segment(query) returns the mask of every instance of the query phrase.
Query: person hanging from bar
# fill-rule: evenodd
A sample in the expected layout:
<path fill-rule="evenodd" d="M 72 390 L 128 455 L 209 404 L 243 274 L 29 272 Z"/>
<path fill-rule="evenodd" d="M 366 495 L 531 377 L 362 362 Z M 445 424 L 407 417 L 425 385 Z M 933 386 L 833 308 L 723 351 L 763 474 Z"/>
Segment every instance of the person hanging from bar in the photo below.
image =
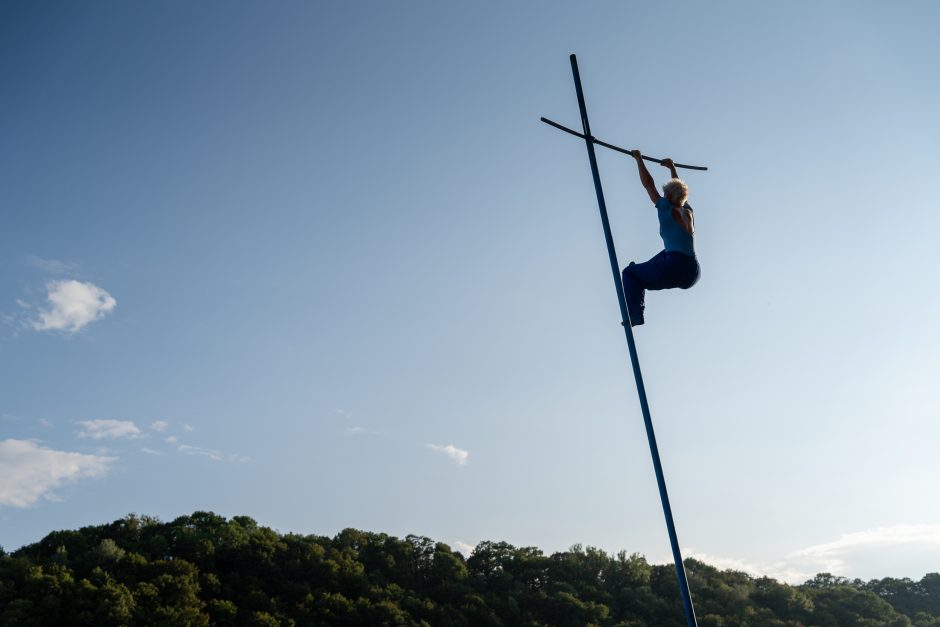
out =
<path fill-rule="evenodd" d="M 696 284 L 700 276 L 700 268 L 695 254 L 694 241 L 695 231 L 693 209 L 687 204 L 688 186 L 678 175 L 672 159 L 663 159 L 661 164 L 670 170 L 672 178 L 663 187 L 663 197 L 658 194 L 653 178 L 646 167 L 639 150 L 632 150 L 632 154 L 636 160 L 641 182 L 658 212 L 660 234 L 665 249 L 646 262 L 638 264 L 631 262 L 622 272 L 624 294 L 632 326 L 644 325 L 645 291 L 676 288 L 687 289 Z"/>

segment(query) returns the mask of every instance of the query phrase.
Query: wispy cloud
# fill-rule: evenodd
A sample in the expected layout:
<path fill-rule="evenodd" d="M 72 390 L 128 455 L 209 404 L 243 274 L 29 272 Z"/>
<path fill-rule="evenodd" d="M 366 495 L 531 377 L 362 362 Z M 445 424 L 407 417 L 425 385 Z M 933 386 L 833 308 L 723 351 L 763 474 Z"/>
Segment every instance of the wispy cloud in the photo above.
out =
<path fill-rule="evenodd" d="M 0 441 L 0 505 L 19 507 L 27 507 L 36 503 L 40 498 L 54 499 L 53 490 L 65 484 L 71 483 L 83 478 L 99 477 L 107 474 L 110 464 L 117 458 L 62 451 L 42 447 L 32 441 L 26 440 L 9 439 Z"/>
<path fill-rule="evenodd" d="M 52 259 L 45 259 L 36 255 L 26 255 L 25 260 L 26 264 L 50 274 L 72 274 L 78 271 L 79 267 L 77 263 L 63 261 Z"/>
<path fill-rule="evenodd" d="M 80 421 L 79 424 L 83 426 L 78 433 L 78 437 L 96 440 L 107 439 L 120 439 L 124 438 L 131 439 L 142 437 L 143 433 L 132 421 L 126 421 L 102 419 L 94 419 L 96 420 Z"/>
<path fill-rule="evenodd" d="M 818 544 L 789 553 L 783 559 L 768 563 L 755 563 L 740 559 L 723 557 L 688 549 L 686 555 L 700 560 L 718 568 L 738 570 L 756 576 L 767 576 L 791 583 L 801 583 L 821 572 L 845 576 L 852 564 L 856 565 L 874 552 L 884 550 L 890 553 L 897 553 L 899 547 L 906 546 L 922 551 L 940 548 L 940 524 L 899 524 L 843 534 L 837 540 Z"/>
<path fill-rule="evenodd" d="M 251 459 L 247 456 L 236 454 L 225 454 L 218 450 L 192 445 L 182 444 L 177 446 L 177 452 L 188 455 L 204 456 L 214 461 L 225 461 L 233 463 L 245 463 Z"/>
<path fill-rule="evenodd" d="M 151 455 L 160 456 L 164 455 L 165 453 L 154 449 L 143 447 L 145 448 L 140 448 L 141 452 Z"/>
<path fill-rule="evenodd" d="M 219 451 L 196 446 L 182 444 L 177 447 L 177 451 L 184 454 L 205 456 L 214 461 L 222 461 L 223 457 Z"/>
<path fill-rule="evenodd" d="M 96 320 L 100 319 L 115 309 L 116 301 L 107 291 L 91 283 L 72 280 L 52 281 L 47 284 L 47 294 L 48 308 L 39 312 L 39 318 L 31 321 L 32 328 L 39 331 L 52 330 L 62 330 L 74 333 Z"/>
<path fill-rule="evenodd" d="M 32 418 L 27 418 L 7 413 L 0 413 L 0 420 L 11 422 L 35 424 L 44 429 L 49 429 L 53 427 L 53 423 L 45 418 L 34 419 Z"/>
<path fill-rule="evenodd" d="M 190 433 L 194 431 L 194 429 L 191 425 L 187 424 L 183 424 L 183 431 L 186 433 Z"/>
<path fill-rule="evenodd" d="M 462 466 L 468 464 L 469 454 L 467 450 L 459 448 L 452 444 L 443 445 L 431 443 L 421 445 L 420 442 L 416 442 L 412 441 L 410 446 L 421 446 L 433 451 L 448 456 L 457 466 Z M 356 437 L 365 436 L 379 438 L 394 442 L 401 443 L 403 438 L 396 434 L 382 431 L 378 431 L 358 425 L 354 424 L 343 429 L 343 434 L 349 437 Z M 336 413 L 348 418 L 348 414 L 343 410 L 337 408 Z"/>
<path fill-rule="evenodd" d="M 150 428 L 154 431 L 162 433 L 162 432 L 166 431 L 169 426 L 168 422 L 162 420 L 158 420 L 151 423 Z"/>
<path fill-rule="evenodd" d="M 352 436 L 365 435 L 374 436 L 385 437 L 385 434 L 359 426 L 347 427 L 349 428 L 344 429 L 344 434 L 348 436 Z"/>
<path fill-rule="evenodd" d="M 426 448 L 445 454 L 458 465 L 466 465 L 469 455 L 468 451 L 458 448 L 451 444 L 445 445 L 427 444 Z"/>
<path fill-rule="evenodd" d="M 699 560 L 721 570 L 731 570 L 743 572 L 755 577 L 767 576 L 782 581 L 795 584 L 804 582 L 817 573 L 800 569 L 784 560 L 778 561 L 771 564 L 757 564 L 741 559 L 724 557 L 694 550 L 690 548 L 685 551 L 685 556 Z"/>
<path fill-rule="evenodd" d="M 926 524 L 916 525 L 900 524 L 895 526 L 873 528 L 869 530 L 844 534 L 835 541 L 819 544 L 791 553 L 787 559 L 810 562 L 817 565 L 824 570 L 835 573 L 842 571 L 851 555 L 861 550 L 891 548 L 903 545 L 914 545 L 940 547 L 940 524 Z"/>

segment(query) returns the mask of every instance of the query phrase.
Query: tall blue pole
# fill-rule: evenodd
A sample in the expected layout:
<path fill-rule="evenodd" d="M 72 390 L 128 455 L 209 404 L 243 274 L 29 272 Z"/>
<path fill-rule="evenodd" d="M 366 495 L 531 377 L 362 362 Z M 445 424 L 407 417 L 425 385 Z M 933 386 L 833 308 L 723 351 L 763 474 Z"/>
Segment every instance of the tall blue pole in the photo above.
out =
<path fill-rule="evenodd" d="M 647 435 L 676 569 L 681 596 L 688 627 L 697 627 L 697 623 L 682 558 L 657 445 L 628 311 L 626 306 L 620 269 L 612 236 L 595 154 L 593 138 L 590 129 L 576 57 L 573 53 L 570 60 L 575 84 L 585 140 L 591 167 L 593 179 L 619 304 Z"/>

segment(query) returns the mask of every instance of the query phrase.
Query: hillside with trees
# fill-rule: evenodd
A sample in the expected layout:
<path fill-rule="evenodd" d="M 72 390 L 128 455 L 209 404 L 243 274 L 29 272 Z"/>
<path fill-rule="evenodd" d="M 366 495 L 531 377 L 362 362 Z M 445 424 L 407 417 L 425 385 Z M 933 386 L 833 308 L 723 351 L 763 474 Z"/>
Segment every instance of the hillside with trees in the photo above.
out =
<path fill-rule="evenodd" d="M 680 627 L 684 625 L 673 565 L 651 565 L 641 555 L 609 554 L 594 548 L 577 546 L 548 556 L 534 547 L 516 547 L 503 542 L 481 542 L 468 559 L 431 538 L 412 536 L 401 539 L 384 534 L 347 529 L 333 537 L 277 533 L 242 515 L 229 519 L 205 511 L 166 522 L 135 514 L 109 524 L 53 533 L 9 555 L 0 550 L 0 627 L 80 625 L 99 626 L 278 625 L 587 626 L 633 626 Z M 731 570 L 721 571 L 691 558 L 685 563 L 701 626 L 940 626 L 940 575 L 932 572 L 918 581 L 888 578 L 864 582 L 821 574 L 797 587 Z"/>

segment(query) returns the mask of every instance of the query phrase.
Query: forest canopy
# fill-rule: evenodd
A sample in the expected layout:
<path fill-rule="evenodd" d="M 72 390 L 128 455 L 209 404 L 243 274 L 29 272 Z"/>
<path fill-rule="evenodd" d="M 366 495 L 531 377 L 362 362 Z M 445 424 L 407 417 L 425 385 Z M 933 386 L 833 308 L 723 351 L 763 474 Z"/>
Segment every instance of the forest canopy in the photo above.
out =
<path fill-rule="evenodd" d="M 403 539 L 384 534 L 347 529 L 332 537 L 278 533 L 243 515 L 228 519 L 210 512 L 197 512 L 165 523 L 153 517 L 132 515 L 111 523 L 69 531 L 57 531 L 8 555 L 0 548 L 0 627 L 60 625 L 128 626 L 247 625 L 263 626 L 322 625 L 539 626 L 685 626 L 673 565 L 654 565 L 638 554 L 610 553 L 578 545 L 548 556 L 535 547 L 516 547 L 504 542 L 481 542 L 467 559 L 444 543 L 412 534 Z M 918 581 L 908 579 L 850 580 L 824 573 L 796 586 L 731 570 L 720 570 L 690 558 L 686 567 L 700 626 L 940 626 L 940 575 L 932 572 Z"/>

